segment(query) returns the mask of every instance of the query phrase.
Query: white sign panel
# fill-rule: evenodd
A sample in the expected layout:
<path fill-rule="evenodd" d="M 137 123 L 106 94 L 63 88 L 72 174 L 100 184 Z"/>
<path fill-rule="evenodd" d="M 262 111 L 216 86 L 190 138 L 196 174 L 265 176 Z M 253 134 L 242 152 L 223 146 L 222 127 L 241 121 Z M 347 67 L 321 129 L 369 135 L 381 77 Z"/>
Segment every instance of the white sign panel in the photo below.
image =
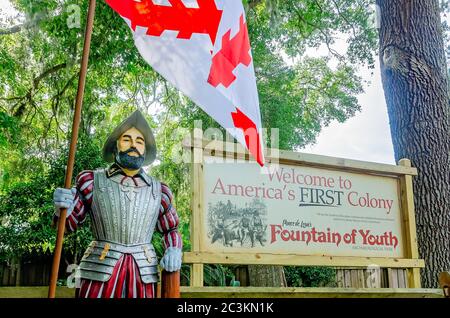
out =
<path fill-rule="evenodd" d="M 283 165 L 260 167 L 254 163 L 212 163 L 213 159 L 206 156 L 204 166 L 203 194 L 204 212 L 203 220 L 204 232 L 203 243 L 206 251 L 217 252 L 232 252 L 344 256 L 400 258 L 404 256 L 403 249 L 398 179 L 394 177 L 377 176 L 298 166 Z"/>

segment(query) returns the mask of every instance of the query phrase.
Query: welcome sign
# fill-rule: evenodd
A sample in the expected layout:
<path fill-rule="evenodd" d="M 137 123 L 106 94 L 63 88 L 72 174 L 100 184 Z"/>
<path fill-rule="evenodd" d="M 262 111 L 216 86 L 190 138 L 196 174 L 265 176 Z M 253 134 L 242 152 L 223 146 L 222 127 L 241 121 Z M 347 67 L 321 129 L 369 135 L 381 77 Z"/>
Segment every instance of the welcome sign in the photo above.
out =
<path fill-rule="evenodd" d="M 312 255 L 373 257 L 404 258 L 399 193 L 399 179 L 394 176 L 383 176 L 325 169 L 313 167 L 282 164 L 272 165 L 268 164 L 263 168 L 251 162 L 214 162 L 214 157 L 204 157 L 202 187 L 203 191 L 202 244 L 205 252 L 224 253 L 278 253 Z"/>

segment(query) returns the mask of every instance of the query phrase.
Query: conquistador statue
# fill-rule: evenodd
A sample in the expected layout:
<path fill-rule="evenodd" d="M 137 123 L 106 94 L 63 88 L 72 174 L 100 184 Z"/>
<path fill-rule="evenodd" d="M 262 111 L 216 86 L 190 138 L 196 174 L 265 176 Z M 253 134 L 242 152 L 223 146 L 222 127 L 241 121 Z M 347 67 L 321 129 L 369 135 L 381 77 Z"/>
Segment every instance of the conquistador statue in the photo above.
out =
<path fill-rule="evenodd" d="M 70 190 L 59 188 L 54 191 L 55 219 L 59 216 L 59 209 L 67 208 L 66 229 L 74 232 L 85 220 L 89 213 L 91 219 L 92 229 L 95 239 L 89 246 L 80 262 L 81 284 L 77 296 L 85 298 L 152 298 L 156 296 L 156 284 L 158 280 L 158 260 L 151 240 L 155 229 L 163 234 L 165 252 L 160 264 L 168 273 L 181 269 L 182 241 L 178 229 L 179 220 L 175 209 L 172 204 L 172 194 L 168 186 L 145 173 L 142 167 L 153 162 L 156 155 L 156 148 L 154 136 L 146 120 L 140 112 L 136 111 L 116 128 L 108 138 L 103 149 L 104 160 L 113 164 L 107 169 L 100 169 L 93 171 L 83 171 L 76 177 L 76 186 Z"/>

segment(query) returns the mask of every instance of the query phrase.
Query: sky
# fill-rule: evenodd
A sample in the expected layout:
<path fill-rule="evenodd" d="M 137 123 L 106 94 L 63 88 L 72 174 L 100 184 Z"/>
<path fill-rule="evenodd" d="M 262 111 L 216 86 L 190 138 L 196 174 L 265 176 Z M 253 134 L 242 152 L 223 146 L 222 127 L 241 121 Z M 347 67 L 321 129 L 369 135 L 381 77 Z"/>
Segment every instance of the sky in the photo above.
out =
<path fill-rule="evenodd" d="M 371 83 L 365 86 L 365 92 L 359 95 L 358 99 L 361 106 L 361 111 L 344 123 L 332 122 L 328 127 L 324 127 L 322 131 L 318 136 L 315 145 L 310 145 L 298 151 L 302 152 L 360 160 L 391 164 L 395 164 L 391 137 L 389 128 L 387 112 L 381 80 L 379 65 L 377 61 L 376 67 L 373 71 L 366 68 L 360 70 L 360 75 L 364 81 L 368 81 Z M 0 7 L 3 12 L 13 12 L 8 0 L 0 0 Z M 345 50 L 345 41 L 337 41 L 335 48 L 339 51 Z M 325 54 L 323 47 L 311 54 Z"/>
<path fill-rule="evenodd" d="M 354 116 L 343 123 L 333 122 L 327 127 L 323 128 L 317 139 L 316 144 L 308 146 L 299 151 L 303 152 L 345 158 L 382 163 L 395 164 L 394 154 L 390 132 L 388 115 L 382 86 L 380 69 L 377 57 L 376 69 L 372 70 L 362 69 L 359 74 L 363 79 L 371 82 L 365 88 L 365 92 L 358 96 L 358 100 L 362 110 Z"/>

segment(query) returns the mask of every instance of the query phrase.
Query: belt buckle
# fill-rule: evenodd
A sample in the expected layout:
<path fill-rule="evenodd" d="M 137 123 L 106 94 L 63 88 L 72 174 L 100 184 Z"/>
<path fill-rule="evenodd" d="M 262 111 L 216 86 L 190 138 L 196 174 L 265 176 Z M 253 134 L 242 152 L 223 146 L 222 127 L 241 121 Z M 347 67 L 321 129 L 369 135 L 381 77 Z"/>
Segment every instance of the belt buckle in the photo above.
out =
<path fill-rule="evenodd" d="M 148 247 L 149 246 L 142 246 L 142 248 L 146 257 L 148 262 L 151 263 L 153 262 L 151 261 L 157 257 L 152 257 L 149 252 Z"/>
<path fill-rule="evenodd" d="M 109 243 L 105 243 L 104 248 L 100 256 L 99 255 L 99 260 L 103 260 L 102 261 L 105 259 L 110 248 L 110 244 Z"/>
<path fill-rule="evenodd" d="M 83 256 L 83 258 L 85 258 L 89 257 L 92 253 L 94 249 L 95 248 L 97 243 L 96 241 L 92 241 L 88 248 L 86 250 Z"/>

